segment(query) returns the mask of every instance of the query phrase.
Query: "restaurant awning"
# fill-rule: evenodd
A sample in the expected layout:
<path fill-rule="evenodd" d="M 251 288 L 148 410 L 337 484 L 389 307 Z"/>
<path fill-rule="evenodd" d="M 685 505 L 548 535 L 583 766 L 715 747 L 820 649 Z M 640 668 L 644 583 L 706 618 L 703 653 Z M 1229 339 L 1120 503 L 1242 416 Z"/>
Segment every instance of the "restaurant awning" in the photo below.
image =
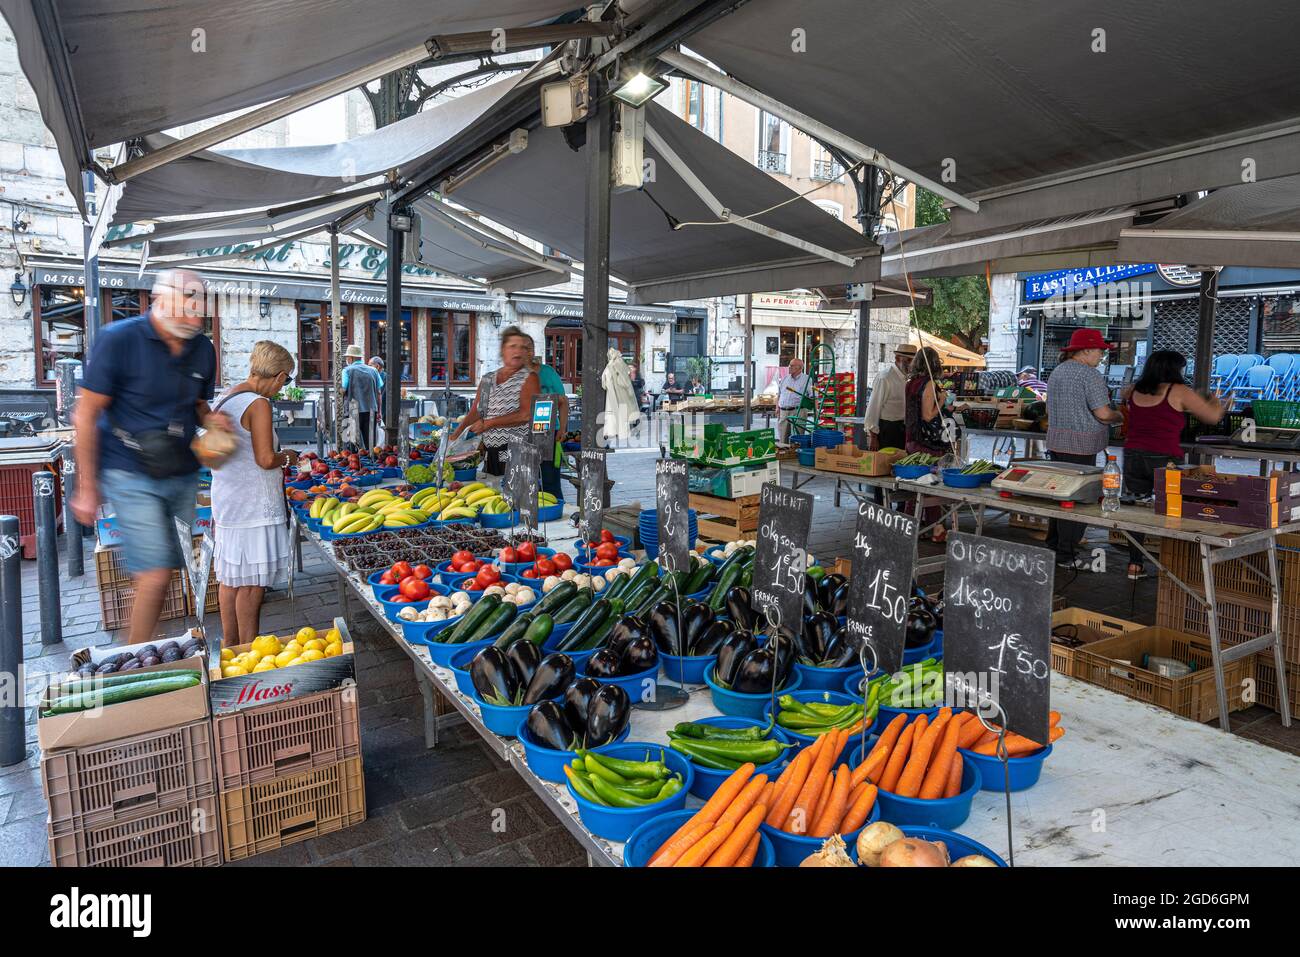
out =
<path fill-rule="evenodd" d="M 944 366 L 972 368 L 985 368 L 986 362 L 984 357 L 932 334 L 912 326 L 909 331 L 909 341 L 914 345 L 934 348 L 939 354 Z"/>

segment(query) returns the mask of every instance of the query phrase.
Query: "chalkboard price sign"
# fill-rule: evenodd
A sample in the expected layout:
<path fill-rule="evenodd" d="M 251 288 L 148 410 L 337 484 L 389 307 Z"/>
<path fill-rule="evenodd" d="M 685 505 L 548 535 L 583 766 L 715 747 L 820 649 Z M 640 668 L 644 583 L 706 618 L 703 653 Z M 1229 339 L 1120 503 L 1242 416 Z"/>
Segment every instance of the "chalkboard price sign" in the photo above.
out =
<path fill-rule="evenodd" d="M 999 714 L 987 702 L 996 702 L 1005 714 L 1007 730 L 1044 743 L 1049 735 L 1050 687 L 1050 637 L 1055 554 L 1047 549 L 953 532 L 949 537 L 945 578 L 944 639 L 945 682 L 950 699 L 957 703 L 987 708 L 982 713 L 995 722 Z"/>
<path fill-rule="evenodd" d="M 604 491 L 606 480 L 606 451 L 594 449 L 581 449 L 580 460 L 582 495 L 581 537 L 584 542 L 598 540 L 603 527 Z"/>
<path fill-rule="evenodd" d="M 504 483 L 507 496 L 519 513 L 519 523 L 527 528 L 537 528 L 537 500 L 540 472 L 540 449 L 529 440 L 511 442 L 509 449 L 509 458 Z"/>
<path fill-rule="evenodd" d="M 760 491 L 759 516 L 751 605 L 759 615 L 768 614 L 780 624 L 793 629 L 801 628 L 804 584 L 807 568 L 807 541 L 812 520 L 813 499 L 811 495 L 793 490 L 774 483 L 764 483 Z"/>
<path fill-rule="evenodd" d="M 659 563 L 661 568 L 669 572 L 688 570 L 689 548 L 687 463 L 683 460 L 673 459 L 659 459 L 656 464 L 656 497 L 658 528 Z"/>
<path fill-rule="evenodd" d="M 845 631 L 852 638 L 869 644 L 874 651 L 877 668 L 893 674 L 902 667 L 908 608 L 917 544 L 918 524 L 914 517 L 868 502 L 860 503 L 852 549 Z"/>

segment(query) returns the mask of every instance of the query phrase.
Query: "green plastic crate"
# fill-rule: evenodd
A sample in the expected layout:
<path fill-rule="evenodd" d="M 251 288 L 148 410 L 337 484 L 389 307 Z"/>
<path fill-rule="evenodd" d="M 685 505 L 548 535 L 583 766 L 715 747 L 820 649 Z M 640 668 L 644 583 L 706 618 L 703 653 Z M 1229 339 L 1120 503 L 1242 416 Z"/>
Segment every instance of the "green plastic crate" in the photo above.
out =
<path fill-rule="evenodd" d="M 774 460 L 776 455 L 775 433 L 773 429 L 768 428 L 739 432 L 726 432 L 710 443 L 706 443 L 701 459 L 704 464 L 719 466 L 730 466 L 742 464 L 752 465 Z"/>
<path fill-rule="evenodd" d="M 1258 400 L 1253 401 L 1253 416 L 1257 425 L 1266 427 L 1283 428 L 1300 428 L 1300 402 L 1283 400 Z"/>

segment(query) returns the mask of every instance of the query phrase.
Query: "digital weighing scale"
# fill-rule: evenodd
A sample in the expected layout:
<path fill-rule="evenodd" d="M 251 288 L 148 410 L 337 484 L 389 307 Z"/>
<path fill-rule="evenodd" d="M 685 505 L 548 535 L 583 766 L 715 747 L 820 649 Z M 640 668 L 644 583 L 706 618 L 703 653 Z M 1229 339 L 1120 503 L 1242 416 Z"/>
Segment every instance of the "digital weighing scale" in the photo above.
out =
<path fill-rule="evenodd" d="M 1004 495 L 1021 495 L 1045 498 L 1057 501 L 1095 504 L 1102 497 L 1102 471 L 1100 467 L 1063 462 L 1039 460 L 1013 460 L 1006 469 L 993 479 L 991 487 Z"/>
<path fill-rule="evenodd" d="M 1300 451 L 1300 429 L 1255 426 L 1252 437 L 1248 439 L 1243 435 L 1247 432 L 1245 427 L 1237 430 L 1230 439 L 1230 444 L 1246 448 L 1254 448 L 1278 451 Z"/>

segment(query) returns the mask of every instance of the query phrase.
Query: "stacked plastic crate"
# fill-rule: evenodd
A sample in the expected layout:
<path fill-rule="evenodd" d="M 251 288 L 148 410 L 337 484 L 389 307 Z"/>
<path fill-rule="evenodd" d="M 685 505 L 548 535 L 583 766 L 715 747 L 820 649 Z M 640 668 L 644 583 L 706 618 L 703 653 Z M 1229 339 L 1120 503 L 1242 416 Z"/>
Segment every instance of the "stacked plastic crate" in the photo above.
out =
<path fill-rule="evenodd" d="M 818 422 L 824 426 L 835 427 L 837 416 L 851 416 L 856 414 L 856 395 L 855 374 L 849 371 L 819 375 L 816 380 L 818 400 Z"/>

